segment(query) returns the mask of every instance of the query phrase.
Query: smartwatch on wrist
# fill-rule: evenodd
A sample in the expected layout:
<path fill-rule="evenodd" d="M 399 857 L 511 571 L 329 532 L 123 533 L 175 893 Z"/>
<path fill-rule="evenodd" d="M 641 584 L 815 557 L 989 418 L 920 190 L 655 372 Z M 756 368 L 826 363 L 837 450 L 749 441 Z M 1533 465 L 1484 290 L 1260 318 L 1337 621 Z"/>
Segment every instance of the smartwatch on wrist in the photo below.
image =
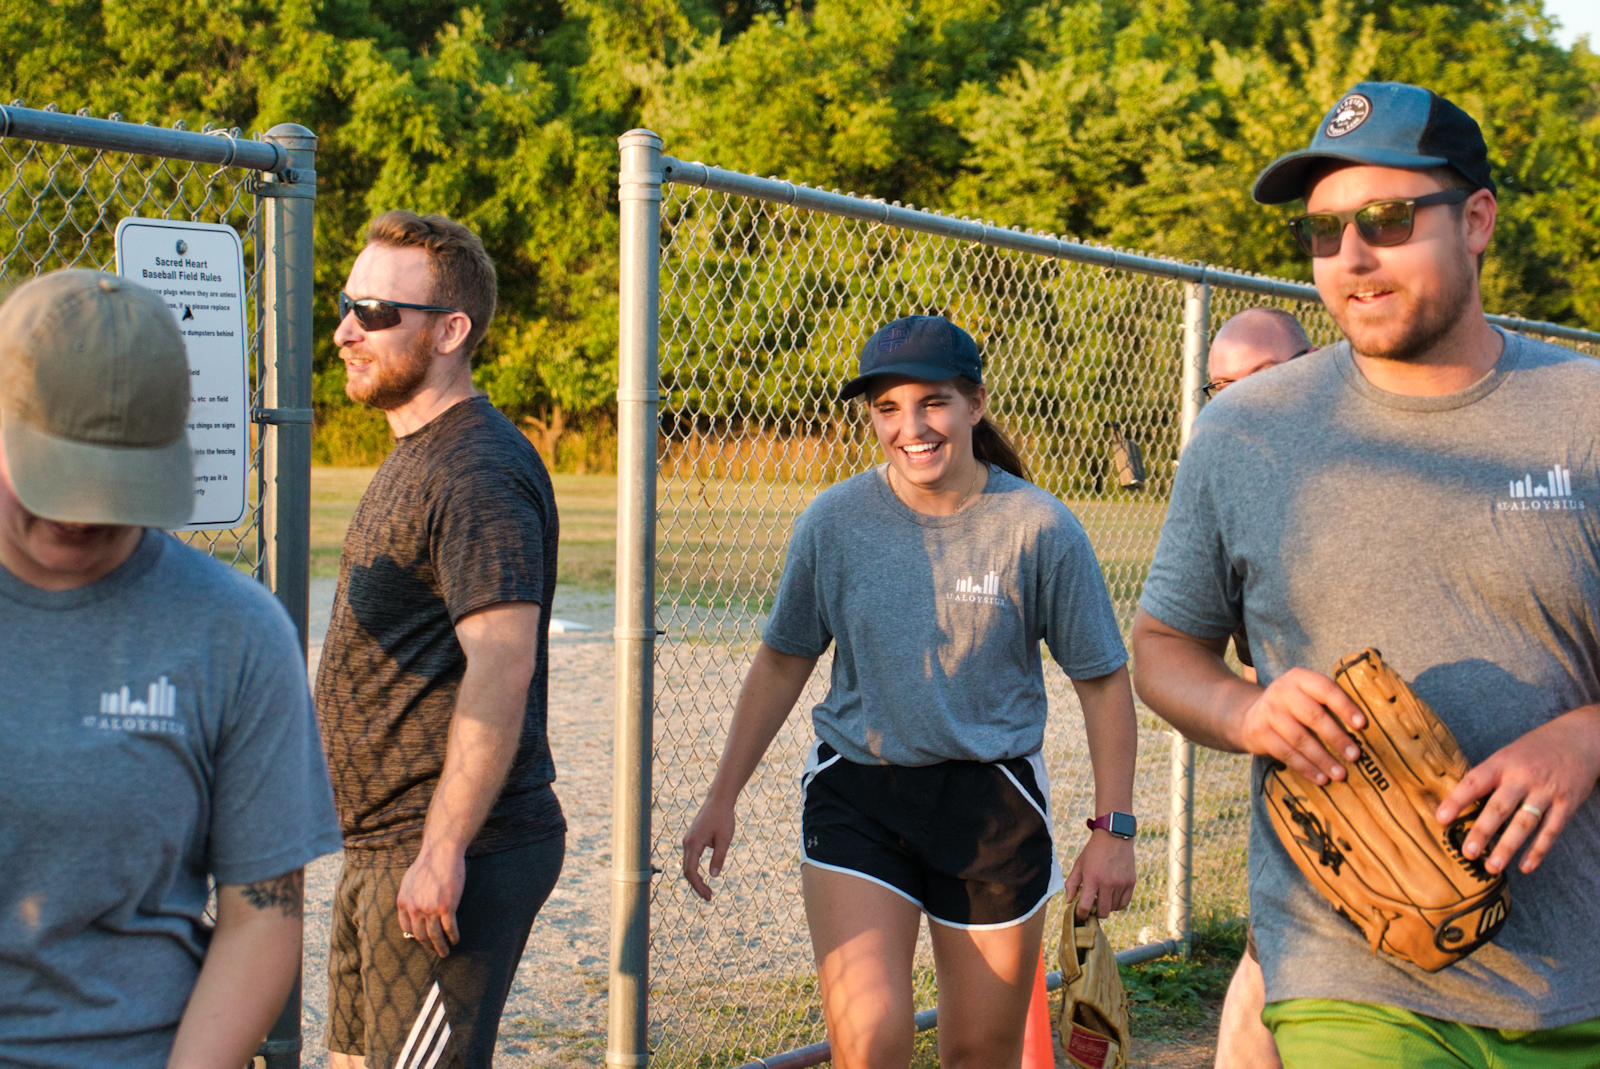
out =
<path fill-rule="evenodd" d="M 1126 840 L 1132 839 L 1136 835 L 1137 821 L 1134 815 L 1125 812 L 1113 811 L 1099 817 L 1087 820 L 1086 825 L 1090 830 L 1103 829 L 1115 837 Z"/>

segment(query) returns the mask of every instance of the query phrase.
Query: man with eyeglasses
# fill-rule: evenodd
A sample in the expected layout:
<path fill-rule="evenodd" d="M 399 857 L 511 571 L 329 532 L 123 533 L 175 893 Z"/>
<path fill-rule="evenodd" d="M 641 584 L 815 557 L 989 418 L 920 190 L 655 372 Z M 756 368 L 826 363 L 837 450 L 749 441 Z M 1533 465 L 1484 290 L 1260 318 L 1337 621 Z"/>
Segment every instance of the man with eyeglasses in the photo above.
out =
<path fill-rule="evenodd" d="M 1223 324 L 1211 342 L 1207 358 L 1208 380 L 1202 387 L 1207 400 L 1213 400 L 1226 387 L 1257 372 L 1266 370 L 1314 350 L 1302 324 L 1293 314 L 1278 308 L 1258 306 L 1237 313 Z"/>
<path fill-rule="evenodd" d="M 496 304 L 496 271 L 480 239 L 467 228 L 440 216 L 391 211 L 374 219 L 339 300 L 341 318 L 336 334 L 351 399 L 383 410 L 398 440 L 361 499 L 343 547 L 338 588 L 315 691 L 345 842 L 345 860 L 334 902 L 327 1043 L 334 1068 L 490 1067 L 500 1015 L 535 916 L 555 885 L 564 857 L 565 822 L 553 789 L 554 769 L 547 741 L 547 633 L 556 578 L 558 518 L 549 474 L 529 441 L 471 385 L 471 356 L 488 329 Z"/>
<path fill-rule="evenodd" d="M 1600 362 L 1490 326 L 1483 313 L 1477 277 L 1498 210 L 1481 130 L 1465 112 L 1427 89 L 1394 83 L 1360 83 L 1323 118 L 1309 148 L 1276 159 L 1256 181 L 1255 198 L 1266 205 L 1306 200 L 1290 227 L 1312 259 L 1318 293 L 1348 340 L 1236 385 L 1197 418 L 1134 627 L 1135 684 L 1143 700 L 1191 739 L 1221 750 L 1255 754 L 1254 783 L 1278 760 L 1318 782 L 1342 778 L 1361 753 L 1345 729 L 1362 725 L 1361 713 L 1325 673 L 1347 654 L 1374 645 L 1453 731 L 1474 768 L 1437 814 L 1448 823 L 1476 798 L 1487 801 L 1461 851 L 1509 877 L 1512 905 L 1504 930 L 1466 959 L 1432 974 L 1380 953 L 1308 883 L 1273 834 L 1258 789 L 1254 789 L 1249 897 L 1268 1001 L 1262 1016 L 1287 1067 L 1597 1065 L 1600 1057 L 1600 796 L 1600 528 L 1592 519 L 1600 504 Z M 1245 623 L 1260 682 L 1241 680 L 1221 660 L 1228 637 Z"/>
<path fill-rule="evenodd" d="M 1202 388 L 1208 400 L 1214 400 L 1230 385 L 1314 351 L 1303 325 L 1295 315 L 1278 308 L 1259 306 L 1240 311 L 1224 323 L 1210 343 L 1207 359 L 1209 379 Z M 1218 1069 L 1277 1069 L 1281 1064 L 1271 1033 L 1259 1022 L 1264 1002 L 1263 981 L 1252 930 L 1225 997 L 1219 1024 L 1215 1063 Z M 1242 627 L 1231 636 L 1243 678 L 1251 683 L 1257 681 L 1246 630 Z"/>

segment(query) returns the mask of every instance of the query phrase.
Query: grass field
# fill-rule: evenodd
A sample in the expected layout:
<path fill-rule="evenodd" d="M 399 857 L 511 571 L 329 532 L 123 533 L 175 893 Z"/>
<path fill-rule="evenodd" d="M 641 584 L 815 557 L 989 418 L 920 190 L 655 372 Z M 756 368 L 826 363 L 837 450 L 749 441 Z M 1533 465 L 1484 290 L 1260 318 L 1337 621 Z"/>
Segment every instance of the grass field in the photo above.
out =
<path fill-rule="evenodd" d="M 614 578 L 616 477 L 606 475 L 556 475 L 552 476 L 560 519 L 560 581 L 564 586 L 609 589 Z M 321 578 L 337 576 L 340 548 L 354 511 L 376 468 L 314 467 L 312 471 L 311 532 L 312 576 Z"/>

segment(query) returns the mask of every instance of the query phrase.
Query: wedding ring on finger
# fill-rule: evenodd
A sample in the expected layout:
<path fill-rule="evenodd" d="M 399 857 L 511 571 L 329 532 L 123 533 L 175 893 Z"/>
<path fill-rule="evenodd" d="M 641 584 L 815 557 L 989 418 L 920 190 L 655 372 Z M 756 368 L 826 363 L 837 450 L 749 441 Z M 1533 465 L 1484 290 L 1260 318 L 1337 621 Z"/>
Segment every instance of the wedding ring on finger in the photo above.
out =
<path fill-rule="evenodd" d="M 1543 814 L 1543 809 L 1525 801 L 1520 807 L 1520 811 L 1525 811 L 1532 814 L 1536 820 L 1541 819 Z"/>
<path fill-rule="evenodd" d="M 412 932 L 407 931 L 402 933 L 404 939 L 410 940 L 416 938 Z"/>

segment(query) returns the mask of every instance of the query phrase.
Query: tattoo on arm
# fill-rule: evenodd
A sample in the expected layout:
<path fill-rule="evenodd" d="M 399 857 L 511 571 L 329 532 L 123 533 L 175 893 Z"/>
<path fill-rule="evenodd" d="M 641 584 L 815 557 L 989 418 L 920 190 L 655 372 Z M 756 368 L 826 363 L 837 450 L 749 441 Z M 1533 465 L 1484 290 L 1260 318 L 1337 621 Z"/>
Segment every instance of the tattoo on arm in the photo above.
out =
<path fill-rule="evenodd" d="M 303 870 L 297 870 L 280 876 L 240 886 L 241 895 L 257 910 L 266 910 L 277 907 L 284 917 L 302 917 L 304 882 Z"/>

